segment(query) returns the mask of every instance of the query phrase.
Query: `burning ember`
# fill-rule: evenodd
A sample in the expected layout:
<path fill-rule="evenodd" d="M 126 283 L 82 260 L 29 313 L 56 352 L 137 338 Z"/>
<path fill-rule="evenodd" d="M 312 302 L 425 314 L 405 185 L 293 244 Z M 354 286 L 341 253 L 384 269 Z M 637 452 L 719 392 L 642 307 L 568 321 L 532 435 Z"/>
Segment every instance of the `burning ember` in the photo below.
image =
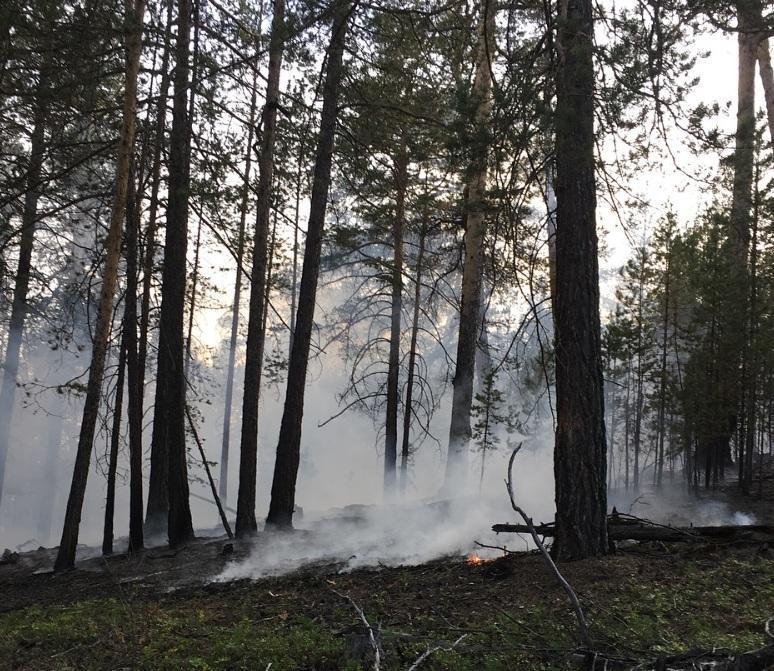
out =
<path fill-rule="evenodd" d="M 478 566 L 492 560 L 487 560 L 481 557 L 474 553 L 468 555 L 465 563 L 469 566 Z"/>

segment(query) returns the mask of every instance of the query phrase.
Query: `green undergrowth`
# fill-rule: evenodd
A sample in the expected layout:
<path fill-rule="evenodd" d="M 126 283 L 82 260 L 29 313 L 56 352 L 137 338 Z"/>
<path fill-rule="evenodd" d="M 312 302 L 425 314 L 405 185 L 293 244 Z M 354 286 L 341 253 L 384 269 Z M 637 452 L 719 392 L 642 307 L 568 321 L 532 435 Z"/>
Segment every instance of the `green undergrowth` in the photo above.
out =
<path fill-rule="evenodd" d="M 326 578 L 311 578 L 308 585 L 301 580 L 285 585 L 281 596 L 260 582 L 244 582 L 213 590 L 204 589 L 156 598 L 107 596 L 66 605 L 38 605 L 0 615 L 0 669 L 184 669 L 352 670 L 371 667 L 368 640 L 354 608 L 332 591 Z M 406 669 L 427 648 L 437 648 L 420 668 L 454 670 L 559 669 L 568 664 L 558 659 L 554 651 L 574 647 L 575 621 L 562 592 L 547 579 L 541 585 L 521 584 L 518 573 L 493 582 L 465 581 L 467 575 L 455 567 L 434 584 L 415 571 L 394 569 L 389 583 L 370 584 L 371 574 L 336 579 L 336 591 L 358 595 L 357 600 L 375 629 L 379 623 L 383 645 L 382 669 Z M 617 560 L 617 571 L 608 579 L 595 573 L 597 565 L 587 562 L 574 583 L 588 615 L 594 642 L 600 650 L 640 659 L 691 649 L 727 648 L 742 651 L 764 645 L 763 623 L 774 614 L 774 562 L 770 560 L 728 558 L 672 561 L 663 569 L 642 570 L 643 560 Z M 447 649 L 462 636 L 453 650 Z"/>

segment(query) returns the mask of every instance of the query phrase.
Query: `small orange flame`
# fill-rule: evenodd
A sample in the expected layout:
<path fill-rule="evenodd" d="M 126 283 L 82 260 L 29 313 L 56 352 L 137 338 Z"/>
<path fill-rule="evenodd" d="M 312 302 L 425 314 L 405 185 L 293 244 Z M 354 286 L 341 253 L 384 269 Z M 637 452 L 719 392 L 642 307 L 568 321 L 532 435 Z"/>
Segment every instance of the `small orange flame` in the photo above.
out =
<path fill-rule="evenodd" d="M 483 564 L 485 560 L 479 556 L 473 553 L 468 555 L 466 560 L 466 564 L 470 566 L 477 566 Z"/>

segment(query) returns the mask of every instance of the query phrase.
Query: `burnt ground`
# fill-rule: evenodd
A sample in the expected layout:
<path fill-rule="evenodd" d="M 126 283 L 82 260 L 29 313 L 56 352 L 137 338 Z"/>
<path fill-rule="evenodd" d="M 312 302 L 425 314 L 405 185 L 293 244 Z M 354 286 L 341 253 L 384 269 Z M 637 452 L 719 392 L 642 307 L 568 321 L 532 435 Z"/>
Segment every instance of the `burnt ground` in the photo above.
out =
<path fill-rule="evenodd" d="M 381 669 L 407 669 L 429 650 L 419 669 L 562 669 L 578 665 L 576 623 L 564 593 L 536 553 L 522 553 L 471 566 L 463 557 L 448 557 L 418 566 L 369 568 L 342 572 L 345 563 L 315 562 L 283 576 L 225 582 L 212 581 L 226 568 L 248 556 L 248 545 L 233 542 L 233 551 L 224 555 L 227 538 L 202 539 L 178 551 L 156 548 L 131 558 L 124 555 L 80 561 L 75 572 L 52 574 L 53 549 L 20 554 L 15 564 L 0 565 L 0 669 L 256 669 L 265 670 L 373 668 L 372 645 L 355 607 L 361 607 L 379 642 Z M 691 657 L 715 649 L 743 651 L 766 645 L 765 622 L 774 615 L 774 549 L 759 545 L 693 545 L 633 544 L 605 558 L 562 564 L 561 569 L 578 594 L 588 617 L 595 649 L 623 668 L 679 668 L 656 661 L 666 655 L 692 650 Z M 754 510 L 759 522 L 772 522 L 772 501 L 737 500 L 734 490 L 720 496 L 736 509 Z M 264 535 L 257 542 L 271 545 L 273 537 Z"/>

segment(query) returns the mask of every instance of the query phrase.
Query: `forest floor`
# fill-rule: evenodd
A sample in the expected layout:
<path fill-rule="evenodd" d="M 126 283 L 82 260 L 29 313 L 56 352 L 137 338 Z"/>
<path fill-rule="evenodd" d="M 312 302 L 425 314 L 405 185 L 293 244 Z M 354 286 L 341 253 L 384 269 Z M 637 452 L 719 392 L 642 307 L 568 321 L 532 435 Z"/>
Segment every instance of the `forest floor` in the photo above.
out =
<path fill-rule="evenodd" d="M 462 557 L 448 557 L 417 566 L 369 568 L 343 572 L 341 562 L 317 562 L 282 576 L 253 580 L 217 581 L 219 573 L 248 556 L 249 546 L 233 542 L 233 551 L 224 553 L 228 539 L 202 539 L 176 552 L 157 547 L 131 559 L 124 555 L 83 560 L 74 572 L 51 574 L 51 549 L 20 554 L 16 563 L 0 566 L 0 669 L 193 669 L 322 670 L 374 668 L 371 642 L 354 605 L 361 608 L 380 643 L 381 669 L 409 669 L 427 649 L 435 650 L 421 662 L 420 669 L 562 669 L 577 666 L 576 622 L 565 595 L 538 554 L 526 552 L 474 565 Z M 561 570 L 577 592 L 587 614 L 595 650 L 620 661 L 618 668 L 658 668 L 660 656 L 692 650 L 752 650 L 766 645 L 765 622 L 774 616 L 774 549 L 763 546 L 637 544 L 604 558 L 561 564 Z M 773 523 L 774 505 L 770 501 L 754 504 L 759 523 Z"/>

